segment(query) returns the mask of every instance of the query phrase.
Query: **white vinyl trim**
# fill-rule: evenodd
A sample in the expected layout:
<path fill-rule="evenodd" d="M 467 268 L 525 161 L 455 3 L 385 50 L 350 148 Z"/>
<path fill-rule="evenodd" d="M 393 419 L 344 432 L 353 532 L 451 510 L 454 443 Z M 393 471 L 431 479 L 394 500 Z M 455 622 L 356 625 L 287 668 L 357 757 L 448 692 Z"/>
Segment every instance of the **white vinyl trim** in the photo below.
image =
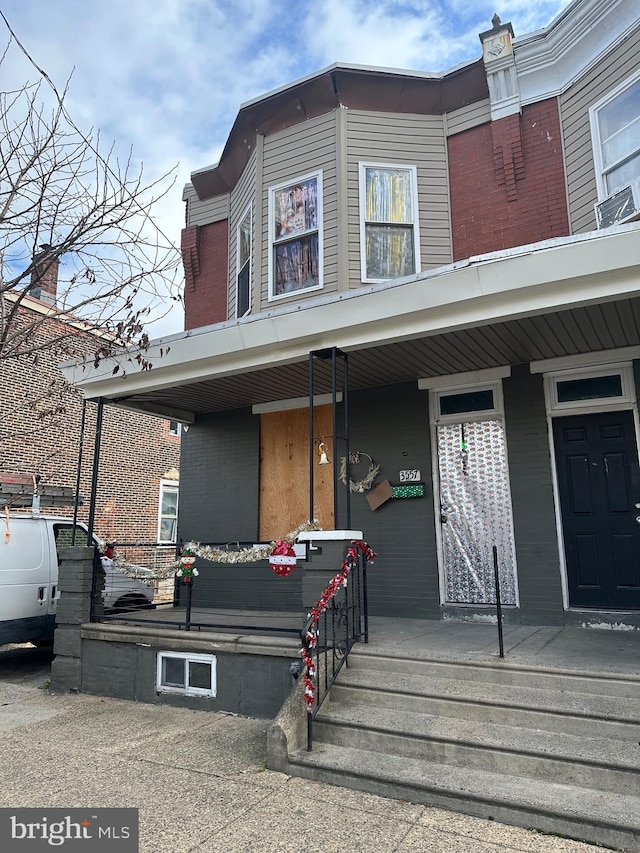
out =
<path fill-rule="evenodd" d="M 309 407 L 310 397 L 305 397 L 293 398 L 252 405 L 252 414 L 259 414 L 298 409 Z M 314 407 L 332 403 L 333 397 L 331 393 L 320 395 L 314 395 Z M 341 391 L 336 393 L 336 402 L 342 402 L 343 395 Z"/>
<path fill-rule="evenodd" d="M 578 369 L 583 367 L 598 366 L 609 364 L 627 362 L 640 358 L 640 346 L 633 346 L 623 348 L 578 354 L 530 362 L 530 373 L 548 373 L 563 370 Z"/>

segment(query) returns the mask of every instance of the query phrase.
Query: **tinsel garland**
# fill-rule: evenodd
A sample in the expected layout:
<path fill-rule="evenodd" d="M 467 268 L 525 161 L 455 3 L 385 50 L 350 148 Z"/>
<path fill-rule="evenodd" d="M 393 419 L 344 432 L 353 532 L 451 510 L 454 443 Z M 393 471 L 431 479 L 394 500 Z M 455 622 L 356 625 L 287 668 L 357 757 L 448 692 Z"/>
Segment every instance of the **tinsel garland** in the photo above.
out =
<path fill-rule="evenodd" d="M 340 589 L 347 586 L 349 573 L 358 563 L 358 551 L 366 558 L 367 562 L 372 563 L 377 555 L 364 541 L 354 540 L 349 547 L 341 568 L 332 578 L 315 605 L 308 613 L 308 618 L 312 620 L 306 632 L 304 644 L 300 652 L 305 669 L 303 680 L 304 686 L 304 698 L 308 711 L 312 711 L 315 703 L 316 687 L 315 681 L 316 671 L 311 651 L 317 647 L 318 624 L 321 615 L 326 611 L 329 604 Z"/>
<path fill-rule="evenodd" d="M 276 545 L 275 541 L 265 545 L 258 545 L 239 550 L 229 550 L 232 542 L 222 548 L 206 546 L 194 542 L 185 543 L 184 550 L 189 550 L 196 556 L 206 560 L 223 564 L 238 564 L 254 562 L 268 559 Z M 146 573 L 142 575 L 137 569 L 139 568 L 119 558 L 114 557 L 113 562 L 117 569 L 132 578 L 144 582 L 152 582 L 172 577 L 183 565 L 180 558 L 164 567 L 154 569 L 152 576 Z M 292 545 L 302 532 L 323 530 L 315 519 L 311 522 L 304 522 L 280 539 Z"/>

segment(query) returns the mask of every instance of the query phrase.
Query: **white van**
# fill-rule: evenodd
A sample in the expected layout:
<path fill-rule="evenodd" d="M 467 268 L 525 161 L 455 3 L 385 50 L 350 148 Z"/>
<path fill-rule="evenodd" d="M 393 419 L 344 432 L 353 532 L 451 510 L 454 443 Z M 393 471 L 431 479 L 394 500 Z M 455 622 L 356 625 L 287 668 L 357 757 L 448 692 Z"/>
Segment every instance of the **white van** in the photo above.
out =
<path fill-rule="evenodd" d="M 8 530 L 5 516 L 0 516 L 0 644 L 33 642 L 37 644 L 50 642 L 53 638 L 58 591 L 58 563 L 57 548 L 71 545 L 73 526 L 70 518 L 16 513 L 9 515 Z M 105 608 L 121 608 L 148 607 L 153 603 L 154 585 L 147 585 L 130 578 L 114 567 L 111 561 L 104 561 L 105 575 L 105 589 L 103 595 Z M 86 527 L 78 522 L 75 544 L 86 545 Z"/>

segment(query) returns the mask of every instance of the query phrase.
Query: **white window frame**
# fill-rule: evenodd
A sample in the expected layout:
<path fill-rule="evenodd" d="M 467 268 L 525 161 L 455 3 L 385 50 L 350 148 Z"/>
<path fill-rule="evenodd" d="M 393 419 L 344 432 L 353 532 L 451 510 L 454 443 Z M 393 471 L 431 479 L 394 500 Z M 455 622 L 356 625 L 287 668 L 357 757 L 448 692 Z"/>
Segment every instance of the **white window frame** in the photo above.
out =
<path fill-rule="evenodd" d="M 157 656 L 156 679 L 156 692 L 209 697 L 217 697 L 217 659 L 215 655 L 201 654 L 186 652 L 180 652 L 158 651 Z M 166 684 L 162 680 L 162 665 L 165 658 L 184 660 L 184 673 L 185 683 L 184 687 Z M 208 663 L 211 667 L 211 689 L 190 686 L 188 682 L 189 670 L 189 663 Z"/>
<path fill-rule="evenodd" d="M 592 141 L 598 196 L 598 201 L 607 198 L 622 187 L 607 189 L 604 170 L 598 115 L 601 110 L 612 102 L 629 88 L 640 81 L 640 70 L 639 70 L 592 106 L 589 111 Z M 640 128 L 640 113 L 637 120 Z M 640 180 L 640 172 L 635 178 Z M 640 143 L 637 150 L 640 152 Z"/>
<path fill-rule="evenodd" d="M 445 389 L 431 391 L 432 408 L 433 414 L 432 420 L 434 425 L 441 425 L 490 420 L 504 420 L 504 409 L 502 381 L 500 381 L 469 385 L 451 386 Z M 440 414 L 440 402 L 442 398 L 461 394 L 482 392 L 490 390 L 493 394 L 493 405 L 491 409 L 481 410 L 474 410 L 470 412 L 461 412 L 444 415 Z"/>
<path fill-rule="evenodd" d="M 163 497 L 165 492 L 176 492 L 176 537 L 177 535 L 177 523 L 179 504 L 179 480 L 160 479 L 160 483 L 158 509 L 157 536 L 158 543 L 173 543 L 177 540 L 167 540 L 161 538 L 162 526 L 162 517 L 163 519 L 162 509 Z"/>
<path fill-rule="evenodd" d="M 237 318 L 249 315 L 252 309 L 252 284 L 253 262 L 253 205 L 250 203 L 244 211 L 238 223 L 236 231 L 236 294 L 235 313 Z M 247 261 L 243 264 L 243 268 L 248 265 L 248 308 L 241 316 L 238 312 L 241 268 L 240 267 L 241 229 L 248 216 L 249 220 L 249 230 L 250 238 L 249 255 Z"/>
<path fill-rule="evenodd" d="M 358 165 L 359 169 L 359 200 L 361 281 L 369 283 L 374 283 L 391 280 L 368 277 L 367 272 L 366 239 L 366 226 L 373 223 L 366 220 L 366 169 L 371 168 L 403 170 L 409 172 L 411 184 L 411 200 L 413 219 L 411 226 L 413 230 L 414 256 L 415 268 L 413 274 L 418 274 L 421 270 L 418 197 L 417 180 L 417 166 L 405 163 L 395 163 L 368 161 L 360 161 Z M 393 225 L 406 225 L 409 223 L 389 223 Z"/>
<path fill-rule="evenodd" d="M 174 420 L 169 420 L 168 425 L 168 431 L 169 435 L 175 436 L 179 437 L 182 432 L 182 426 L 181 422 Z M 177 424 L 175 429 L 172 428 L 171 424 Z"/>
<path fill-rule="evenodd" d="M 491 381 L 468 384 L 456 384 L 456 375 L 419 380 L 419 389 L 429 391 L 429 400 L 432 470 L 432 485 L 435 511 L 439 515 L 441 489 L 440 484 L 437 427 L 443 425 L 498 420 L 502 422 L 504 428 L 505 448 L 505 459 L 509 483 L 511 483 L 508 454 L 502 378 Z M 488 390 L 493 391 L 493 408 L 440 416 L 440 400 L 443 396 Z M 436 526 L 436 547 L 439 582 L 439 598 L 441 606 L 481 610 L 485 608 L 495 608 L 495 605 L 479 604 L 452 604 L 446 600 L 446 577 L 442 528 L 439 522 Z M 502 605 L 507 609 L 516 609 L 520 607 L 519 587 L 519 574 L 516 554 L 514 549 L 514 583 L 515 603 L 511 605 Z M 510 369 L 488 369 L 486 374 L 510 376 Z M 511 498 L 510 503 L 510 518 L 515 550 L 515 529 L 513 515 L 513 502 Z M 470 374 L 461 374 L 460 379 Z M 480 376 L 484 371 L 477 371 Z M 442 386 L 448 380 L 449 384 Z"/>
<path fill-rule="evenodd" d="M 268 272 L 268 301 L 275 301 L 294 298 L 300 295 L 322 289 L 324 284 L 323 277 L 323 169 L 300 175 L 269 187 L 268 198 L 268 249 L 269 253 Z M 275 247 L 315 233 L 318 235 L 318 284 L 281 294 L 275 294 L 276 275 L 275 270 Z M 275 238 L 275 203 L 276 193 L 281 190 L 312 179 L 316 179 L 317 189 L 316 228 L 301 232 L 293 237 Z"/>
<path fill-rule="evenodd" d="M 638 414 L 632 362 L 618 362 L 594 364 L 581 367 L 575 355 L 564 358 L 549 360 L 545 363 L 550 367 L 558 362 L 572 364 L 565 369 L 557 369 L 544 372 L 545 361 L 532 363 L 535 368 L 532 372 L 543 372 L 545 402 L 547 417 L 548 443 L 551 462 L 552 484 L 554 498 L 557 542 L 558 547 L 563 607 L 565 611 L 570 610 L 569 595 L 562 515 L 561 510 L 553 428 L 553 417 L 596 413 L 602 411 L 618 411 L 631 410 L 634 422 L 637 449 L 640 453 L 640 420 Z M 622 392 L 621 396 L 597 398 L 581 401 L 558 402 L 557 385 L 558 381 L 575 380 L 617 374 L 621 376 Z"/>
<path fill-rule="evenodd" d="M 633 407 L 636 401 L 633 369 L 631 363 L 612 363 L 588 367 L 549 372 L 544 375 L 546 408 L 549 415 L 585 414 L 605 410 L 609 411 L 629 409 Z M 558 402 L 558 383 L 569 381 L 602 377 L 619 374 L 621 378 L 621 395 L 563 402 Z"/>

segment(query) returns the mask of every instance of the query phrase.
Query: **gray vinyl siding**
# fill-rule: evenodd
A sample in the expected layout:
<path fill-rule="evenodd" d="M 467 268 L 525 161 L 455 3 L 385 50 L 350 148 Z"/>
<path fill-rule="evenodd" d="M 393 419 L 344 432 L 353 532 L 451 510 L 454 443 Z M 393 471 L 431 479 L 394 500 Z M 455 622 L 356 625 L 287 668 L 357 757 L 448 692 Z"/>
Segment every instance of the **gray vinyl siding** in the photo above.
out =
<path fill-rule="evenodd" d="M 421 264 L 422 270 L 450 263 L 452 259 L 448 176 L 445 133 L 443 117 L 413 114 L 380 113 L 365 111 L 349 110 L 347 147 L 348 215 L 349 256 L 348 261 L 349 288 L 361 287 L 359 195 L 359 161 L 415 165 L 417 169 Z"/>
<path fill-rule="evenodd" d="M 450 136 L 467 130 L 482 124 L 485 124 L 491 121 L 490 99 L 486 99 L 466 106 L 446 114 L 445 119 L 446 135 Z"/>
<path fill-rule="evenodd" d="M 263 150 L 262 217 L 263 224 L 262 233 L 263 246 L 260 294 L 260 310 L 325 293 L 335 292 L 338 288 L 337 271 L 337 245 L 338 223 L 336 127 L 336 113 L 333 111 L 322 116 L 312 119 L 280 132 L 265 137 Z M 269 234 L 268 203 L 270 187 L 295 180 L 300 176 L 315 172 L 322 169 L 323 241 L 323 289 L 293 294 L 288 299 L 280 299 L 270 304 L 268 300 L 268 271 L 269 257 L 268 246 Z"/>
<path fill-rule="evenodd" d="M 195 190 L 191 185 L 187 185 L 183 193 L 183 199 L 187 204 L 186 225 L 199 225 L 201 226 L 228 219 L 229 215 L 229 193 L 200 201 Z"/>
<path fill-rule="evenodd" d="M 593 230 L 596 226 L 593 206 L 598 199 L 589 116 L 589 108 L 637 71 L 640 52 L 640 25 L 634 32 L 619 42 L 606 59 L 600 61 L 560 96 L 561 121 L 565 145 L 565 160 L 567 179 L 570 225 L 572 234 Z"/>
<path fill-rule="evenodd" d="M 251 314 L 255 309 L 256 298 L 253 289 L 254 280 L 255 236 L 255 213 L 253 207 L 256 191 L 256 155 L 254 151 L 236 186 L 230 195 L 229 214 L 229 259 L 228 318 L 232 319 L 236 317 L 237 275 L 237 229 L 251 202 L 252 206 L 252 224 L 254 231 L 252 238 L 251 288 L 252 293 L 251 306 Z"/>

